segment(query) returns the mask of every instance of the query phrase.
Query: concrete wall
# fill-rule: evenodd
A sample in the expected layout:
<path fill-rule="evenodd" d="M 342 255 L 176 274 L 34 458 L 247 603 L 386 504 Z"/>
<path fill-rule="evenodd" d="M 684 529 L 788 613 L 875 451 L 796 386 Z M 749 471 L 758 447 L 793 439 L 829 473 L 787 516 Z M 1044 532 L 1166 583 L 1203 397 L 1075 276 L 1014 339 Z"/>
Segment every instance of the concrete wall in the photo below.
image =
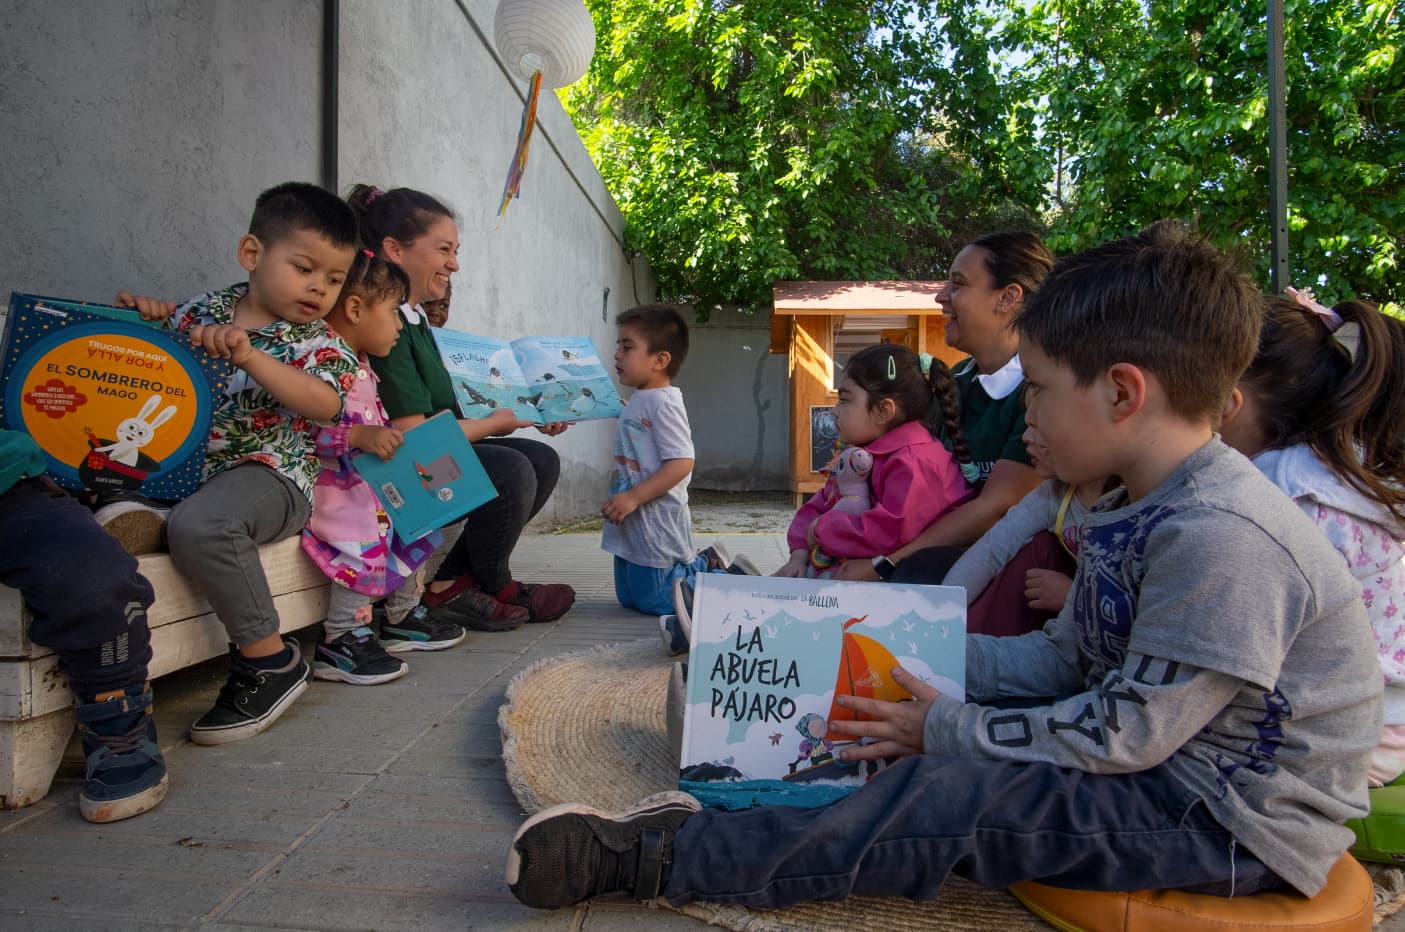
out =
<path fill-rule="evenodd" d="M 690 354 L 675 383 L 682 389 L 689 412 L 696 454 L 693 487 L 712 489 L 769 490 L 788 488 L 788 403 L 787 356 L 769 354 L 770 320 L 769 310 L 753 316 L 726 309 L 713 313 L 706 325 L 694 323 L 690 311 Z"/>
<path fill-rule="evenodd" d="M 233 253 L 258 191 L 287 179 L 320 181 L 321 39 L 323 4 L 317 0 L 151 0 L 142 4 L 83 0 L 9 0 L 0 7 L 0 191 L 5 191 L 0 261 L 0 295 L 11 290 L 106 301 L 122 286 L 175 299 L 242 278 Z M 614 344 L 613 314 L 652 295 L 652 277 L 642 259 L 631 262 L 621 247 L 623 221 L 557 98 L 544 91 L 522 193 L 499 225 L 496 209 L 519 124 L 525 81 L 506 75 L 491 47 L 493 0 L 342 0 L 340 40 L 339 191 L 358 181 L 426 189 L 457 210 L 462 244 L 450 326 L 489 334 L 589 334 L 607 354 Z M 564 457 L 562 484 L 546 508 L 545 519 L 595 511 L 605 494 L 614 421 L 580 423 L 553 443 Z"/>

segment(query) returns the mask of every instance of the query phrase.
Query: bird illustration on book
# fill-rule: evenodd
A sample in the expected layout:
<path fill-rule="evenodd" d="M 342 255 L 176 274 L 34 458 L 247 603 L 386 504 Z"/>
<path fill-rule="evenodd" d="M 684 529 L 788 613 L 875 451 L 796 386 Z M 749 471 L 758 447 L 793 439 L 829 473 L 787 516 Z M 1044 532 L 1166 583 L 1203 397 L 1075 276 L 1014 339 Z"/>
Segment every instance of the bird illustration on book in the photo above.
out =
<path fill-rule="evenodd" d="M 488 385 L 494 388 L 503 389 L 507 388 L 507 382 L 503 377 L 500 370 L 496 367 L 490 367 L 488 374 Z"/>
<path fill-rule="evenodd" d="M 529 405 L 541 411 L 544 400 L 544 392 L 537 392 L 528 396 L 517 396 L 517 403 Z"/>
<path fill-rule="evenodd" d="M 780 732 L 768 735 L 771 745 L 778 746 L 784 734 Z"/>
<path fill-rule="evenodd" d="M 596 402 L 593 392 L 587 387 L 580 388 L 581 396 L 573 401 L 569 407 L 572 413 L 579 415 L 583 415 L 587 413 L 596 406 Z"/>
<path fill-rule="evenodd" d="M 422 485 L 426 490 L 430 489 L 434 479 L 433 475 L 426 470 L 426 468 L 416 461 L 414 465 L 417 475 L 420 480 Z"/>
<path fill-rule="evenodd" d="M 483 395 L 474 388 L 466 381 L 460 380 L 459 385 L 474 405 L 483 405 L 492 408 L 497 408 L 497 402 Z"/>
<path fill-rule="evenodd" d="M 579 354 L 567 349 L 563 349 L 561 352 L 564 359 L 567 360 L 576 360 L 581 358 Z"/>

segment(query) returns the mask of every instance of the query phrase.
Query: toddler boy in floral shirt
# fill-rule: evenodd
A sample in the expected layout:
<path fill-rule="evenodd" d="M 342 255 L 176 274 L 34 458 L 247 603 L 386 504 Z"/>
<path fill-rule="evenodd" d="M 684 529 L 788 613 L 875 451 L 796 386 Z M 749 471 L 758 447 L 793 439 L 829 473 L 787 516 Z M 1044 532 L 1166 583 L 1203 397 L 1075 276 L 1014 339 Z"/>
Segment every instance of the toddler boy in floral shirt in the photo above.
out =
<path fill-rule="evenodd" d="M 217 745 L 252 737 L 271 725 L 306 688 L 312 674 L 295 640 L 280 637 L 279 618 L 258 555 L 258 546 L 298 534 L 310 516 L 312 491 L 319 468 L 309 427 L 336 424 L 358 368 L 356 355 L 323 320 L 336 302 L 355 253 L 358 225 L 349 207 L 332 193 L 309 184 L 287 182 L 259 195 L 248 232 L 239 240 L 238 257 L 249 282 L 199 295 L 180 305 L 120 293 L 116 303 L 136 307 L 147 319 L 163 319 L 212 355 L 229 359 L 236 370 L 214 410 L 203 485 L 173 508 L 167 523 L 168 545 L 174 565 L 201 589 L 234 643 L 229 676 L 214 705 L 191 727 L 190 738 L 196 744 Z"/>

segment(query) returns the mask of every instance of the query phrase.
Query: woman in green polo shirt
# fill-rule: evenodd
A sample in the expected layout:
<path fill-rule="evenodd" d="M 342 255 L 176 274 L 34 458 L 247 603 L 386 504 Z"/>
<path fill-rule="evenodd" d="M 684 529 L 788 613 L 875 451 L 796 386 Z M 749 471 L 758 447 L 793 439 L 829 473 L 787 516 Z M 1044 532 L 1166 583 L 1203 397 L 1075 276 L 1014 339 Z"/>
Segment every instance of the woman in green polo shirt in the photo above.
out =
<path fill-rule="evenodd" d="M 840 578 L 940 583 L 952 561 L 1039 483 L 1022 439 L 1025 428 L 1022 370 L 1017 353 L 1018 336 L 1010 324 L 1028 296 L 1040 285 L 1053 263 L 1053 255 L 1035 235 L 1026 233 L 994 233 L 975 240 L 959 253 L 937 298 L 946 316 L 945 337 L 947 344 L 969 355 L 953 368 L 961 398 L 961 422 L 972 460 L 962 468 L 979 495 L 942 516 L 911 543 L 873 561 L 848 561 L 838 574 Z"/>
<path fill-rule="evenodd" d="M 505 436 L 530 425 L 503 408 L 481 419 L 461 418 L 450 378 L 431 335 L 430 324 L 420 305 L 447 296 L 451 275 L 457 271 L 458 229 L 451 210 L 432 196 L 409 188 L 382 189 L 358 184 L 347 199 L 357 215 L 366 248 L 404 270 L 411 284 L 407 302 L 401 309 L 405 324 L 390 355 L 370 360 L 379 380 L 378 393 L 394 427 L 407 430 L 442 411 L 453 411 L 499 495 L 467 516 L 468 527 L 439 569 L 438 589 L 430 584 L 421 602 L 427 609 L 443 609 L 448 620 L 480 630 L 507 630 L 524 621 L 545 622 L 561 617 L 574 604 L 574 590 L 564 583 L 522 583 L 511 576 L 510 557 L 526 524 L 544 505 L 559 480 L 560 460 L 551 446 L 532 439 Z M 567 425 L 561 422 L 536 428 L 549 437 L 561 433 Z M 408 619 L 399 623 L 401 628 L 417 623 Z"/>

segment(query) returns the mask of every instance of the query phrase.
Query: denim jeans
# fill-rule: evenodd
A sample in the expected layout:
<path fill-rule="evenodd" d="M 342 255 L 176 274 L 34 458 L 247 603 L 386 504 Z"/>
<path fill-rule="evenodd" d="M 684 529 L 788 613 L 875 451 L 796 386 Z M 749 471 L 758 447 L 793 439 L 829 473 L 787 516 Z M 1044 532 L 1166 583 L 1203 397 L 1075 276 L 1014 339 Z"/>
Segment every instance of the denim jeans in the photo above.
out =
<path fill-rule="evenodd" d="M 1158 768 L 1134 774 L 1096 775 L 1049 765 L 921 755 L 900 761 L 848 796 L 822 809 L 770 806 L 739 812 L 705 810 L 687 819 L 676 838 L 664 896 L 676 906 L 698 899 L 772 909 L 804 901 L 838 899 L 851 895 L 934 899 L 951 872 L 988 887 L 1002 888 L 1026 879 L 1085 891 L 1184 888 L 1225 895 L 1242 895 L 1281 885 L 1281 880 L 1212 819 L 1203 801 Z"/>
<path fill-rule="evenodd" d="M 520 438 L 493 438 L 474 443 L 473 447 L 499 496 L 467 514 L 465 532 L 438 571 L 437 578 L 449 580 L 470 572 L 476 585 L 485 592 L 495 593 L 511 582 L 510 557 L 526 524 L 540 511 L 556 486 L 560 472 L 559 456 L 552 447 L 539 441 Z"/>
<path fill-rule="evenodd" d="M 681 577 L 691 581 L 698 573 L 707 572 L 707 558 L 699 555 L 687 563 L 678 563 L 666 568 L 657 568 L 638 565 L 617 556 L 613 557 L 615 592 L 622 607 L 647 614 L 662 615 L 675 612 L 673 593 L 674 580 Z"/>
<path fill-rule="evenodd" d="M 154 599 L 153 588 L 139 572 L 138 562 L 95 521 L 90 511 L 64 492 L 38 479 L 23 479 L 0 496 L 0 583 L 19 590 L 30 611 L 29 639 L 56 652 L 59 667 L 80 697 L 145 682 L 151 653 L 147 611 Z"/>

